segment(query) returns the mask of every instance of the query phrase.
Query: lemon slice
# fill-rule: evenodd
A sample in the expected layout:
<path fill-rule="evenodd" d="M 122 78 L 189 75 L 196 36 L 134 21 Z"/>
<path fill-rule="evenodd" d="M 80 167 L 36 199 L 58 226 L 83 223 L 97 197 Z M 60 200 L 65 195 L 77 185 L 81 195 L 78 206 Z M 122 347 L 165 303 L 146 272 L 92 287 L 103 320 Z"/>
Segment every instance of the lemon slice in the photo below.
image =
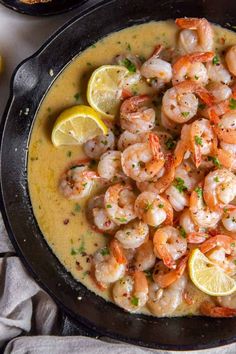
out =
<path fill-rule="evenodd" d="M 236 291 L 236 281 L 225 273 L 219 266 L 211 262 L 199 249 L 195 249 L 190 256 L 189 261 L 189 274 L 191 279 L 197 288 L 198 288 L 205 293 L 214 296 L 223 296 L 231 294 Z"/>
<path fill-rule="evenodd" d="M 125 77 L 129 75 L 128 69 L 122 66 L 116 65 L 103 65 L 94 71 L 90 78 L 88 83 L 87 94 L 87 99 L 91 107 L 100 113 L 105 117 L 112 119 L 116 116 L 120 105 L 121 88 Z"/>
<path fill-rule="evenodd" d="M 101 119 L 99 114 L 90 107 L 83 105 L 78 105 L 65 110 L 64 110 L 57 119 L 54 124 L 51 136 L 51 139 L 54 146 L 67 145 L 80 145 L 84 143 L 88 140 L 98 135 L 103 134 L 107 134 L 108 130 L 105 124 Z"/>

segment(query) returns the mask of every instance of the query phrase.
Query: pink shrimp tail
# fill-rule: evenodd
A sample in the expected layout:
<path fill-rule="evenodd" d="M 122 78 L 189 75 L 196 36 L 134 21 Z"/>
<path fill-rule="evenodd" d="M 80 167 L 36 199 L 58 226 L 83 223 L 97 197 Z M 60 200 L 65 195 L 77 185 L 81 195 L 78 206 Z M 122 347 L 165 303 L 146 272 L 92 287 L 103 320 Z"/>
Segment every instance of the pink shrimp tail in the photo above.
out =
<path fill-rule="evenodd" d="M 229 254 L 232 252 L 232 246 L 234 243 L 234 239 L 229 236 L 225 235 L 218 234 L 218 235 L 212 237 L 205 241 L 200 247 L 201 252 L 206 253 L 216 247 L 222 247 L 224 248 L 226 253 Z"/>
<path fill-rule="evenodd" d="M 201 313 L 204 315 L 217 318 L 226 317 L 232 317 L 236 316 L 236 309 L 233 309 L 225 307 L 216 306 L 212 303 L 207 301 L 205 301 L 201 304 L 200 309 Z"/>
<path fill-rule="evenodd" d="M 158 136 L 156 134 L 150 133 L 149 136 L 149 141 L 151 149 L 153 154 L 156 159 L 164 159 L 164 156 L 162 151 L 161 148 L 160 142 Z"/>
<path fill-rule="evenodd" d="M 193 233 L 188 233 L 187 238 L 187 242 L 190 243 L 198 244 L 202 243 L 207 240 L 208 235 L 206 233 L 200 232 L 191 232 Z"/>

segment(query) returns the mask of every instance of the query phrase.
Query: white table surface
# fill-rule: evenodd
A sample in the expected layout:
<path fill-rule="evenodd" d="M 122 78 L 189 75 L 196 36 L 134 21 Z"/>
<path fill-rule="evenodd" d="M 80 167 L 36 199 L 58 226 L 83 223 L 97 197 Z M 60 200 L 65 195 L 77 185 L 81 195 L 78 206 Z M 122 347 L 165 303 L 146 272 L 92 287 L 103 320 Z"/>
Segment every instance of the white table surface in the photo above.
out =
<path fill-rule="evenodd" d="M 46 17 L 33 17 L 17 13 L 7 8 L 0 4 L 0 53 L 3 57 L 5 62 L 5 69 L 3 75 L 0 76 L 0 117 L 2 116 L 9 94 L 9 85 L 11 76 L 16 66 L 23 60 L 35 52 L 44 42 L 49 36 L 69 19 L 75 15 L 78 10 L 73 10 L 67 13 L 61 15 Z"/>

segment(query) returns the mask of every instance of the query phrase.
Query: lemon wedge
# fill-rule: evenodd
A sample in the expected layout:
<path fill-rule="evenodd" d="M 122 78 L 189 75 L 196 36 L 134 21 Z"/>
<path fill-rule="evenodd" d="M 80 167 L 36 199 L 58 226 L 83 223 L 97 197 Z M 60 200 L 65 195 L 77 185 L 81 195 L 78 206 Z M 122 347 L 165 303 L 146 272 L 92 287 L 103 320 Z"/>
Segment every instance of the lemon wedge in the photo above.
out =
<path fill-rule="evenodd" d="M 51 138 L 53 145 L 57 147 L 63 145 L 80 145 L 84 143 L 88 140 L 95 137 L 95 136 L 108 133 L 108 128 L 101 119 L 99 114 L 90 107 L 83 105 L 77 105 L 63 111 L 59 116 L 55 122 L 52 131 Z"/>
<path fill-rule="evenodd" d="M 220 267 L 209 260 L 199 249 L 195 249 L 191 254 L 189 260 L 188 267 L 189 265 L 189 274 L 191 279 L 195 286 L 205 293 L 214 296 L 223 296 L 231 294 L 236 291 L 236 281 L 231 277 L 226 274 Z"/>
<path fill-rule="evenodd" d="M 116 65 L 103 65 L 97 69 L 93 72 L 88 83 L 87 92 L 87 99 L 91 107 L 92 107 L 106 118 L 114 119 L 118 111 L 120 104 L 120 100 L 122 84 L 125 78 L 129 73 L 128 69 L 122 66 Z"/>

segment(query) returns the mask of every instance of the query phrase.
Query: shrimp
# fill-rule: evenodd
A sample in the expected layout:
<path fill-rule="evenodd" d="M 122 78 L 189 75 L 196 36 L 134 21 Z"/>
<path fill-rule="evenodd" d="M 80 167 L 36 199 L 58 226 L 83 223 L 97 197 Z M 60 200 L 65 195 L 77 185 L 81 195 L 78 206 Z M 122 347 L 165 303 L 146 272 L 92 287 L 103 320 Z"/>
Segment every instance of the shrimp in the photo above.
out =
<path fill-rule="evenodd" d="M 151 181 L 141 182 L 137 182 L 137 186 L 139 190 L 144 191 L 150 191 L 158 194 L 162 194 L 169 186 L 173 181 L 175 176 L 175 164 L 174 157 L 170 154 L 166 156 L 165 166 L 164 164 L 164 170 L 160 170 L 164 173 L 160 176 L 158 175 L 154 177 L 155 178 Z"/>
<path fill-rule="evenodd" d="M 226 254 L 230 254 L 235 251 L 235 241 L 232 237 L 225 235 L 220 235 L 221 234 L 211 237 L 204 242 L 200 247 L 201 252 L 206 253 L 217 247 L 223 247 L 225 251 Z"/>
<path fill-rule="evenodd" d="M 176 268 L 176 263 L 175 261 L 182 257 L 182 256 L 186 254 L 187 248 L 187 243 L 186 239 L 181 236 L 179 230 L 171 226 L 167 226 L 161 228 L 156 231 L 153 238 L 154 250 L 155 255 L 159 258 L 162 259 L 164 264 L 169 268 Z"/>
<path fill-rule="evenodd" d="M 230 170 L 234 172 L 236 172 L 236 144 L 231 144 L 221 141 L 220 144 L 220 148 L 217 149 L 216 152 L 218 158 L 221 165 Z"/>
<path fill-rule="evenodd" d="M 144 222 L 149 225 L 156 227 L 161 224 L 164 223 L 168 225 L 173 223 L 173 210 L 169 202 L 164 198 L 155 193 L 146 191 L 148 192 L 142 192 L 137 198 L 135 202 L 135 207 L 134 205 L 136 215 Z"/>
<path fill-rule="evenodd" d="M 163 96 L 162 105 L 162 109 L 164 113 L 169 119 L 177 123 L 185 123 L 195 116 L 198 110 L 198 99 L 196 95 L 202 99 L 206 105 L 211 105 L 213 102 L 213 98 L 211 94 L 203 87 L 194 82 L 186 80 L 167 90 Z"/>
<path fill-rule="evenodd" d="M 98 160 L 106 151 L 114 149 L 115 143 L 115 138 L 113 133 L 110 129 L 107 135 L 99 135 L 92 139 L 89 139 L 84 145 L 84 151 L 87 156 L 93 159 L 94 159 Z"/>
<path fill-rule="evenodd" d="M 235 45 L 228 49 L 228 50 L 225 56 L 225 60 L 228 68 L 229 70 L 232 75 L 236 76 L 236 45 Z"/>
<path fill-rule="evenodd" d="M 220 118 L 213 113 L 213 111 L 211 111 L 210 115 L 210 119 L 214 122 L 213 128 L 218 138 L 225 143 L 234 144 L 236 140 L 236 113 L 232 111 L 230 111 L 226 113 Z"/>
<path fill-rule="evenodd" d="M 159 139 L 154 133 L 150 133 L 148 138 L 148 142 L 133 144 L 135 145 L 130 146 L 124 150 L 121 156 L 121 162 L 123 170 L 125 174 L 133 179 L 138 182 L 142 182 L 147 180 L 151 180 L 161 169 L 164 165 L 164 155 L 161 149 Z"/>
<path fill-rule="evenodd" d="M 204 315 L 216 318 L 228 317 L 232 317 L 236 316 L 236 309 L 232 308 L 226 307 L 217 306 L 211 302 L 207 301 L 205 301 L 201 304 L 200 308 L 200 312 Z"/>
<path fill-rule="evenodd" d="M 236 232 L 236 208 L 232 210 L 227 210 L 227 212 L 223 214 L 222 221 L 223 224 L 226 230 L 227 230 L 234 233 Z"/>
<path fill-rule="evenodd" d="M 94 255 L 93 259 L 93 263 L 94 271 L 92 275 L 99 286 L 104 289 L 109 285 L 107 284 L 113 283 L 124 276 L 126 267 L 126 259 L 123 251 L 117 240 L 112 240 L 108 248 L 103 248 L 97 251 Z"/>
<path fill-rule="evenodd" d="M 90 194 L 93 185 L 94 179 L 100 178 L 95 172 L 88 169 L 88 166 L 82 164 L 71 168 L 65 172 L 60 181 L 59 188 L 62 193 L 67 199 L 74 200 L 79 200 L 86 197 Z"/>
<path fill-rule="evenodd" d="M 127 130 L 125 130 L 120 136 L 118 140 L 117 146 L 119 151 L 123 151 L 128 147 L 137 143 L 143 142 L 142 141 L 142 134 L 136 134 L 132 133 Z"/>
<path fill-rule="evenodd" d="M 214 247 L 212 250 L 208 251 L 206 255 L 212 263 L 216 264 L 223 269 L 225 273 L 226 273 L 230 276 L 234 276 L 236 272 L 235 255 L 232 251 L 230 255 L 229 255 L 226 249 L 222 246 L 223 243 L 219 241 L 212 241 L 215 242 Z M 217 235 L 218 239 L 223 236 L 225 235 Z M 230 241 L 233 245 L 233 241 L 232 237 Z M 220 244 L 221 244 L 221 246 L 216 246 L 215 245 Z"/>
<path fill-rule="evenodd" d="M 141 221 L 133 220 L 135 221 L 133 221 L 126 225 L 121 229 L 116 232 L 115 237 L 120 243 L 124 249 L 126 249 L 133 248 L 131 249 L 137 248 L 143 244 L 148 236 L 149 230 L 147 225 Z"/>
<path fill-rule="evenodd" d="M 214 211 L 209 208 L 205 203 L 203 197 L 203 186 L 201 182 L 192 192 L 190 198 L 190 205 L 189 209 L 193 220 L 198 226 L 208 228 L 215 228 L 220 220 L 222 215 L 222 210 L 216 210 Z"/>
<path fill-rule="evenodd" d="M 149 299 L 147 305 L 152 314 L 157 316 L 162 317 L 170 316 L 183 301 L 183 295 L 187 282 L 186 276 L 181 276 L 181 277 L 168 287 L 169 288 L 164 289 L 160 288 L 156 283 L 152 282 L 149 286 Z"/>
<path fill-rule="evenodd" d="M 112 291 L 114 300 L 117 305 L 129 312 L 133 313 L 139 311 L 146 303 L 148 299 L 148 285 L 146 277 L 144 273 L 140 271 L 135 271 L 133 275 L 127 275 L 115 283 Z"/>
<path fill-rule="evenodd" d="M 114 223 L 118 225 L 125 224 L 132 220 L 136 218 L 136 215 L 134 211 L 134 205 L 136 197 L 135 193 L 132 190 L 131 186 L 119 183 L 109 187 L 105 193 L 104 199 L 106 211 L 109 217 Z"/>
<path fill-rule="evenodd" d="M 172 269 L 170 270 L 166 267 L 164 266 L 162 262 L 160 262 L 156 263 L 152 276 L 155 283 L 159 285 L 162 288 L 166 288 L 168 287 L 182 277 L 186 269 L 188 259 L 188 255 L 186 255 L 179 261 L 176 267 L 176 269 Z"/>
<path fill-rule="evenodd" d="M 153 250 L 153 242 L 150 240 L 146 240 L 141 246 L 137 248 L 134 258 L 134 265 L 136 269 L 143 271 L 149 270 L 150 269 L 155 265 L 156 257 Z"/>
<path fill-rule="evenodd" d="M 193 153 L 193 157 L 197 168 L 199 167 L 202 161 L 202 156 L 210 155 L 215 149 L 217 145 L 217 140 L 209 120 L 205 119 L 202 118 L 197 120 L 191 124 L 190 133 L 190 138 L 191 150 Z"/>
<path fill-rule="evenodd" d="M 102 232 L 106 232 L 111 233 L 115 232 L 117 226 L 113 221 L 109 219 L 108 215 L 105 209 L 104 202 L 104 195 L 98 195 L 100 196 L 96 196 L 89 200 L 86 211 L 86 215 L 88 220 L 91 224 L 95 226 L 95 230 Z"/>
<path fill-rule="evenodd" d="M 205 241 L 208 236 L 206 232 L 206 229 L 195 224 L 193 220 L 190 212 L 189 209 L 185 209 L 181 215 L 180 216 L 179 220 L 179 224 L 181 227 L 180 232 L 187 237 L 187 242 L 190 243 L 201 243 Z"/>
<path fill-rule="evenodd" d="M 121 165 L 121 153 L 120 151 L 110 150 L 112 151 L 108 151 L 101 156 L 97 167 L 97 170 L 100 177 L 110 181 L 114 181 L 118 179 L 124 179 L 126 178 L 123 173 Z"/>
<path fill-rule="evenodd" d="M 236 176 L 231 172 L 226 169 L 219 169 L 209 173 L 205 178 L 203 190 L 203 196 L 206 203 L 208 207 L 212 210 L 216 210 L 225 206 L 231 202 L 235 198 L 236 194 Z"/>
<path fill-rule="evenodd" d="M 151 57 L 146 61 L 145 61 L 141 67 L 140 71 L 142 76 L 143 76 L 147 79 L 157 79 L 157 83 L 158 87 L 159 88 L 163 87 L 166 83 L 170 82 L 172 77 L 172 68 L 170 63 L 166 61 L 159 58 L 159 54 L 163 48 L 160 44 L 155 50 Z"/>
<path fill-rule="evenodd" d="M 216 82 L 214 81 L 207 85 L 207 90 L 212 94 L 214 98 L 214 102 L 217 103 L 229 99 L 232 94 L 232 92 L 231 88 L 227 85 L 220 82 Z"/>
<path fill-rule="evenodd" d="M 181 126 L 177 123 L 168 118 L 166 114 L 164 112 L 162 108 L 161 111 L 161 123 L 164 128 L 169 130 L 174 133 L 179 133 L 181 129 Z"/>
<path fill-rule="evenodd" d="M 236 310 L 236 292 L 233 293 L 233 294 L 225 296 L 219 297 L 218 296 L 217 300 L 221 306 Z"/>
<path fill-rule="evenodd" d="M 125 100 L 122 104 L 120 110 L 120 124 L 122 129 L 130 131 L 131 133 L 135 133 L 151 131 L 155 125 L 155 109 L 144 106 L 144 104 L 150 101 L 150 97 L 147 95 L 141 95 L 139 96 L 134 96 Z"/>
<path fill-rule="evenodd" d="M 229 85 L 231 83 L 232 79 L 232 78 L 229 72 L 223 64 L 219 61 L 215 65 L 214 61 L 211 61 L 206 64 L 207 73 L 209 80 L 213 81 L 214 82 L 218 82 Z"/>
<path fill-rule="evenodd" d="M 179 46 L 185 53 L 200 52 L 212 51 L 214 47 L 214 39 L 213 30 L 211 24 L 204 18 L 198 19 L 200 18 L 178 18 L 175 22 L 177 26 L 184 30 L 180 31 L 179 42 Z"/>
<path fill-rule="evenodd" d="M 141 77 L 140 71 L 141 63 L 140 59 L 135 55 L 128 54 L 126 55 L 119 55 L 115 57 L 115 62 L 119 65 L 132 67 L 132 71 L 131 69 L 128 76 L 127 74 L 126 76 L 123 80 L 122 87 L 123 88 L 123 92 L 129 90 L 132 86 L 136 84 L 140 81 Z"/>
<path fill-rule="evenodd" d="M 189 195 L 196 186 L 198 182 L 202 179 L 204 171 L 197 170 L 193 164 L 190 160 L 184 160 L 176 169 L 175 174 L 175 178 L 173 182 L 170 186 L 165 192 L 172 207 L 177 211 L 183 211 L 184 207 L 189 206 Z"/>
<path fill-rule="evenodd" d="M 173 73 L 172 84 L 175 85 L 179 83 L 188 79 L 202 85 L 206 85 L 208 81 L 208 77 L 207 70 L 203 63 L 212 60 L 214 56 L 213 52 L 198 52 L 190 54 L 181 57 L 174 63 L 173 68 Z"/>

